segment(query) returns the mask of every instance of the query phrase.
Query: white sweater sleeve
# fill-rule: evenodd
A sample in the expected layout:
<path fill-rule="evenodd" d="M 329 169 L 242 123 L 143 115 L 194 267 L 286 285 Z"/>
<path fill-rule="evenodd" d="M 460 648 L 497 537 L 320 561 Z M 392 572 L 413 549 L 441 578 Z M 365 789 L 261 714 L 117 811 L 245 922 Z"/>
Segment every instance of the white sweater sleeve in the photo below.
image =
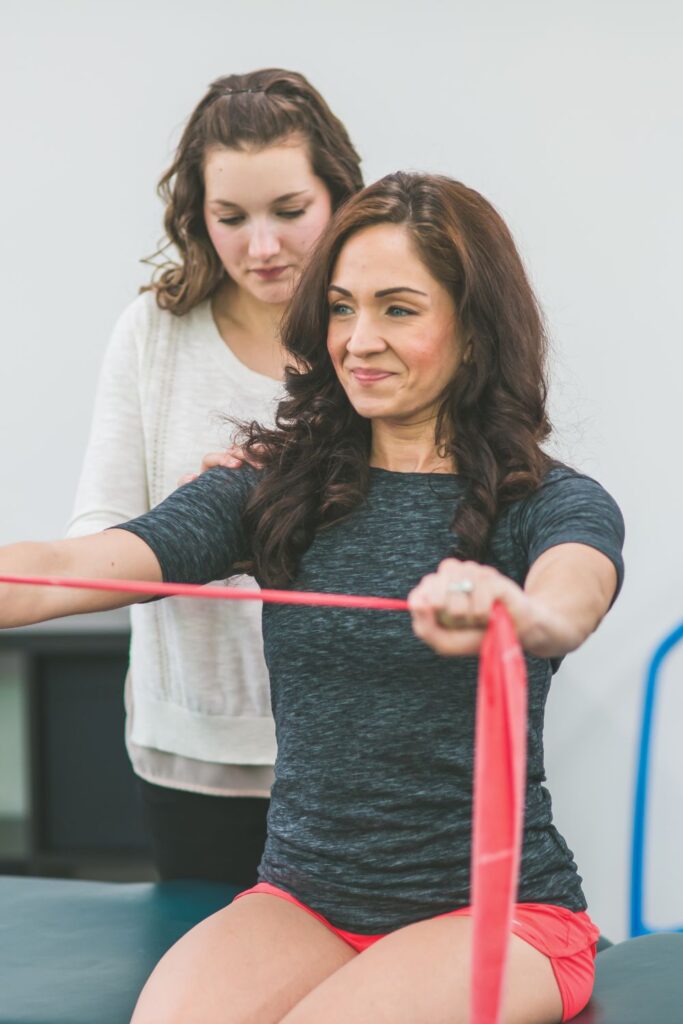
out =
<path fill-rule="evenodd" d="M 97 389 L 91 430 L 77 490 L 73 513 L 67 531 L 69 537 L 86 535 L 113 526 L 145 512 L 150 508 L 144 444 L 144 428 L 141 406 L 141 368 L 145 337 L 150 331 L 150 305 L 146 295 L 133 303 L 123 313 L 115 327 L 105 355 Z"/>

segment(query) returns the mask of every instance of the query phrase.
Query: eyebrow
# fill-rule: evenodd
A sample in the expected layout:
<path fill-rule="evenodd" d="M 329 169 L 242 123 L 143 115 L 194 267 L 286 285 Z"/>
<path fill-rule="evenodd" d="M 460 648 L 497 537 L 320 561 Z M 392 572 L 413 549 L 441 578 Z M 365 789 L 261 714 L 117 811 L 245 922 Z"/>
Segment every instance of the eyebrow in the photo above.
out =
<path fill-rule="evenodd" d="M 282 195 L 271 201 L 271 205 L 282 202 L 288 201 L 306 194 L 307 190 L 301 190 Z M 239 207 L 239 204 L 222 199 L 208 199 L 209 202 L 222 207 Z"/>
<path fill-rule="evenodd" d="M 403 292 L 407 292 L 429 297 L 427 293 L 408 286 L 398 286 L 377 291 L 375 294 L 375 298 L 382 298 L 395 293 Z M 331 284 L 329 290 L 338 292 L 344 296 L 349 297 L 353 296 L 351 292 L 339 286 Z"/>

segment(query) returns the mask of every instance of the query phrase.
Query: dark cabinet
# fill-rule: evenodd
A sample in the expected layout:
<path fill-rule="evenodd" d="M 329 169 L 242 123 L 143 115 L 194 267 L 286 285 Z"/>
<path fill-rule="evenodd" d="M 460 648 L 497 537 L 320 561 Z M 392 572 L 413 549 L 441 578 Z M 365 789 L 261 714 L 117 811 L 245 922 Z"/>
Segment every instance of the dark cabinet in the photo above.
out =
<path fill-rule="evenodd" d="M 140 878 L 149 875 L 149 852 L 134 776 L 125 750 L 123 688 L 128 659 L 129 633 L 116 632 L 24 630 L 0 632 L 0 653 L 13 652 L 23 693 L 23 722 L 13 726 L 25 729 L 27 807 L 20 820 L 5 820 L 0 831 L 0 871 L 48 875 L 85 874 L 90 877 L 113 877 L 120 869 L 140 867 Z"/>

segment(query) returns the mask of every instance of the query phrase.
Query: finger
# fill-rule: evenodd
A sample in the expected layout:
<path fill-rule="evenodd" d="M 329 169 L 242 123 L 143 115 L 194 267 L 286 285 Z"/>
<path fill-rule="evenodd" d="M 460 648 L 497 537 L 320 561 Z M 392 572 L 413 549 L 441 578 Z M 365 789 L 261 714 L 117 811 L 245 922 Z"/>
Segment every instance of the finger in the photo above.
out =
<path fill-rule="evenodd" d="M 417 597 L 413 601 L 409 601 L 409 605 L 413 630 L 418 637 L 424 638 L 431 633 L 433 625 L 433 611 L 429 602 L 425 597 Z"/>
<path fill-rule="evenodd" d="M 444 631 L 429 645 L 439 654 L 443 656 L 468 656 L 477 655 L 480 651 L 485 633 L 485 629 L 475 628 L 460 629 Z"/>
<path fill-rule="evenodd" d="M 484 634 L 484 630 L 479 628 L 445 629 L 439 626 L 433 609 L 417 606 L 412 613 L 412 628 L 416 636 L 433 649 L 436 653 L 447 656 L 464 656 L 477 654 L 480 649 Z"/>
<path fill-rule="evenodd" d="M 519 605 L 519 599 L 523 596 L 521 589 L 517 584 L 498 573 L 492 573 L 483 577 L 473 596 L 472 607 L 473 616 L 482 623 L 488 622 L 494 604 L 499 601 L 506 605 L 510 613 L 514 616 Z"/>
<path fill-rule="evenodd" d="M 451 574 L 442 571 L 442 566 L 438 572 L 424 577 L 408 596 L 408 603 L 410 608 L 431 613 L 432 618 L 436 617 L 444 628 L 453 628 L 466 625 L 468 608 L 466 601 L 456 600 L 464 595 L 449 595 L 448 586 L 453 582 Z"/>
<path fill-rule="evenodd" d="M 191 482 L 197 479 L 198 474 L 193 473 L 189 473 L 182 476 L 178 479 L 177 486 L 179 487 Z"/>
<path fill-rule="evenodd" d="M 476 587 L 471 596 L 470 612 L 472 621 L 482 628 L 488 623 L 494 602 L 498 599 L 501 587 L 497 579 L 483 576 L 477 582 Z"/>
<path fill-rule="evenodd" d="M 468 577 L 454 578 L 445 576 L 440 579 L 441 587 L 441 595 L 436 607 L 436 619 L 443 628 L 462 628 L 471 623 L 472 617 L 472 595 L 465 590 L 457 589 L 461 586 L 472 582 Z"/>
<path fill-rule="evenodd" d="M 470 625 L 464 618 L 457 617 L 451 622 L 450 618 L 442 609 L 435 605 L 426 595 L 420 602 L 415 605 L 413 615 L 414 629 L 421 638 L 432 644 L 456 629 L 461 631 Z M 446 621 L 445 625 L 442 618 Z"/>
<path fill-rule="evenodd" d="M 248 451 L 242 448 L 235 446 L 229 449 L 229 453 L 238 460 L 240 466 L 245 462 L 254 468 L 260 468 L 262 461 L 262 457 L 266 450 L 264 445 L 253 445 Z"/>
<path fill-rule="evenodd" d="M 436 574 L 429 574 L 424 577 L 419 582 L 408 595 L 407 600 L 409 607 L 425 607 L 431 605 L 431 597 L 436 579 Z"/>
<path fill-rule="evenodd" d="M 467 612 L 456 612 L 442 608 L 436 610 L 436 622 L 440 628 L 448 630 L 462 630 L 474 624 L 471 615 Z"/>
<path fill-rule="evenodd" d="M 487 623 L 491 601 L 490 592 L 500 574 L 472 561 L 460 562 L 454 559 L 448 559 L 441 563 L 438 574 L 444 581 L 444 599 L 441 605 L 441 612 L 437 617 L 442 628 L 483 628 Z"/>
<path fill-rule="evenodd" d="M 214 452 L 206 454 L 202 460 L 200 470 L 201 473 L 218 466 L 222 466 L 226 468 L 237 468 L 241 463 L 228 451 Z"/>
<path fill-rule="evenodd" d="M 447 629 L 464 628 L 470 621 L 472 612 L 469 595 L 449 590 L 446 585 L 443 596 L 435 609 L 436 619 L 440 626 Z"/>

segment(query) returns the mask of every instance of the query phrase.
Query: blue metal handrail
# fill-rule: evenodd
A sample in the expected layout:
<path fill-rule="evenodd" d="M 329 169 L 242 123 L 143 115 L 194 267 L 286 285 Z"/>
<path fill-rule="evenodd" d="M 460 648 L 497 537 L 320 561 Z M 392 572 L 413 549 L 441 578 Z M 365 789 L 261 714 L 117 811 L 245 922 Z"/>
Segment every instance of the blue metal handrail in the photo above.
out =
<path fill-rule="evenodd" d="M 683 622 L 663 639 L 653 654 L 647 671 L 643 707 L 633 818 L 630 914 L 631 937 L 650 934 L 658 930 L 647 925 L 644 920 L 643 895 L 643 884 L 647 815 L 647 806 L 654 711 L 660 671 L 665 660 L 671 651 L 683 638 Z M 665 930 L 683 932 L 683 925 L 678 928 L 670 928 Z"/>

